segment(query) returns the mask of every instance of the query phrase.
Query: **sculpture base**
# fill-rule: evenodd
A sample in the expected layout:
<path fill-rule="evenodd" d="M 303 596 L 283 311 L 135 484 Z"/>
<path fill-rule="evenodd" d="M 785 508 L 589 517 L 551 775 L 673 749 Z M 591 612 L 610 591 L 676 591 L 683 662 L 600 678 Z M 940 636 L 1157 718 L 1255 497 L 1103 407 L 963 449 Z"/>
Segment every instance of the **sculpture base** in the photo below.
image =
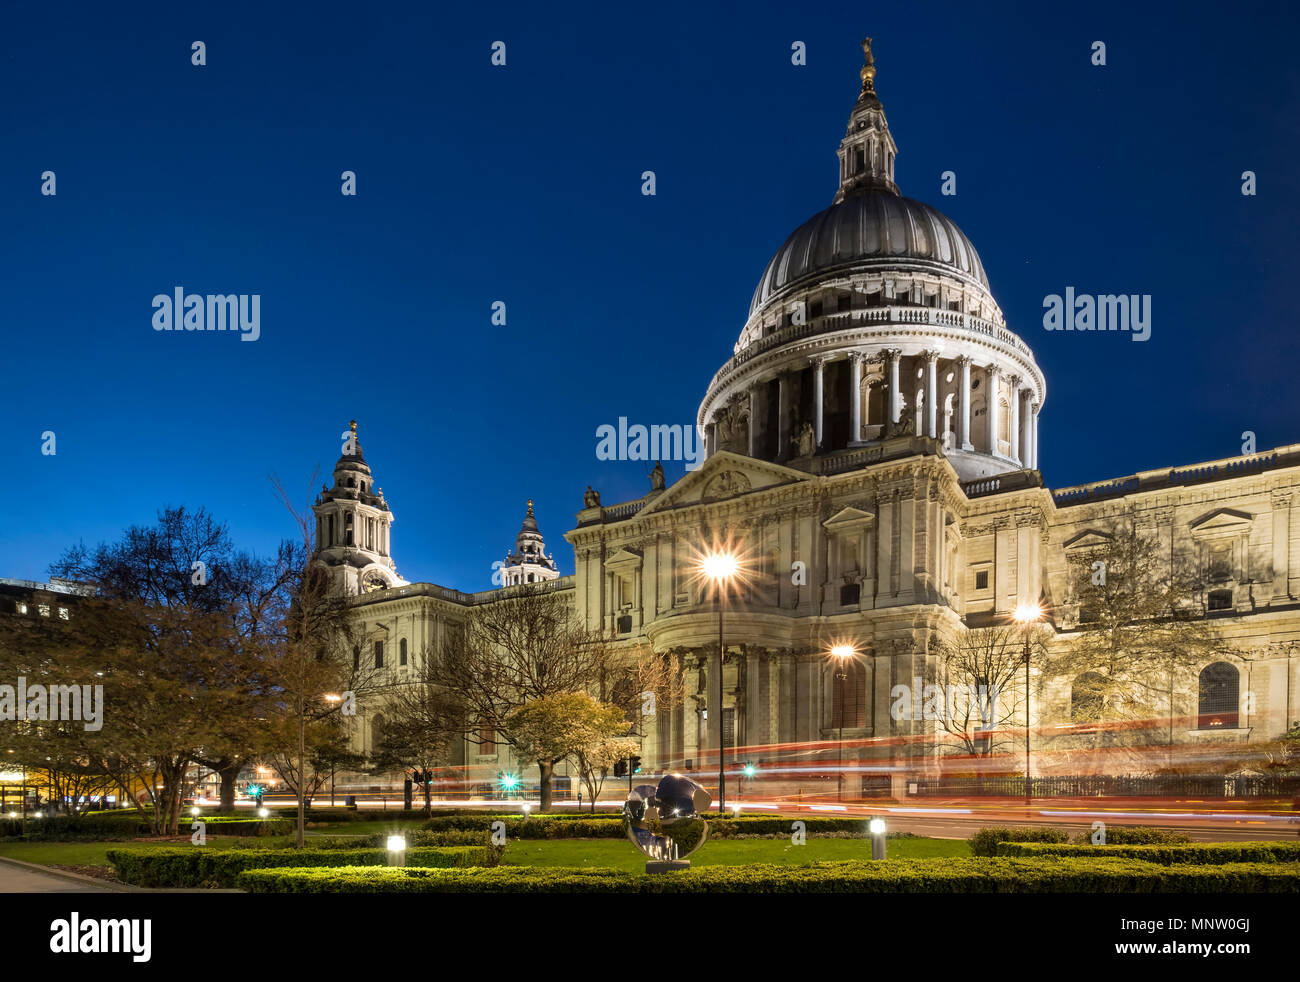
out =
<path fill-rule="evenodd" d="M 690 860 L 673 860 L 671 861 L 648 861 L 646 864 L 646 874 L 657 874 L 688 869 L 690 868 Z"/>

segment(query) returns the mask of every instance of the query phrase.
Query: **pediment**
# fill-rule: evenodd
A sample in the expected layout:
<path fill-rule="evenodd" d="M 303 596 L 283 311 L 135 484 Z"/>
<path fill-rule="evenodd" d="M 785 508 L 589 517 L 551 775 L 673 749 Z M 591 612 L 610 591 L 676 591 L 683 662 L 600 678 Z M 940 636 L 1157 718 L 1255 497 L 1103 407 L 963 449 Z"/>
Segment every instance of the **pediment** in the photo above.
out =
<path fill-rule="evenodd" d="M 844 532 L 871 526 L 874 522 L 874 515 L 852 506 L 846 506 L 822 524 L 829 532 Z"/>
<path fill-rule="evenodd" d="M 1193 536 L 1217 536 L 1249 533 L 1253 520 L 1253 515 L 1235 509 L 1221 508 L 1213 511 L 1191 522 L 1190 527 Z"/>
<path fill-rule="evenodd" d="M 727 451 L 720 451 L 707 459 L 701 467 L 683 477 L 640 512 L 638 517 L 657 512 L 728 499 L 778 486 L 811 480 L 811 476 L 805 472 Z"/>
<path fill-rule="evenodd" d="M 634 550 L 626 548 L 621 548 L 608 557 L 605 564 L 607 568 L 638 567 L 642 564 L 642 557 L 640 553 Z"/>
<path fill-rule="evenodd" d="M 1109 545 L 1115 537 L 1111 534 L 1097 529 L 1088 529 L 1078 533 L 1065 542 L 1062 548 L 1066 550 L 1080 550 L 1101 547 Z"/>

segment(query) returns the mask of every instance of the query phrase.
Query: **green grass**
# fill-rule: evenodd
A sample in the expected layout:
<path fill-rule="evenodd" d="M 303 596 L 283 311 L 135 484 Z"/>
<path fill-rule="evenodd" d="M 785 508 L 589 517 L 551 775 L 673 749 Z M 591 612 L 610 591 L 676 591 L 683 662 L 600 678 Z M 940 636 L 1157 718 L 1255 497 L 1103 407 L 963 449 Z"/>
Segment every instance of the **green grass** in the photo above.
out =
<path fill-rule="evenodd" d="M 689 857 L 693 866 L 744 865 L 755 863 L 797 865 L 823 861 L 871 859 L 871 845 L 867 839 L 807 839 L 805 845 L 795 846 L 786 838 L 773 839 L 713 840 Z M 617 839 L 580 840 L 516 840 L 508 843 L 502 865 L 546 867 L 606 867 L 632 872 L 644 872 L 646 859 L 629 841 Z M 971 855 L 969 844 L 962 840 L 899 838 L 888 841 L 888 857 L 892 859 L 967 857 Z"/>
<path fill-rule="evenodd" d="M 690 858 L 695 866 L 765 863 L 797 865 L 814 862 L 870 858 L 869 840 L 809 838 L 804 846 L 793 846 L 787 838 L 774 839 L 714 840 Z M 630 843 L 622 839 L 564 840 L 514 840 L 508 845 L 503 862 L 509 865 L 548 867 L 611 867 L 632 872 L 643 872 L 646 859 Z M 176 847 L 182 843 L 138 840 L 122 842 L 0 842 L 0 856 L 46 865 L 110 867 L 106 854 L 110 849 L 141 850 Z M 889 858 L 969 857 L 971 851 L 966 841 L 916 838 L 889 839 Z M 290 843 L 292 838 L 278 837 L 256 839 L 209 836 L 205 849 L 278 847 Z M 383 822 L 345 823 L 334 834 L 386 832 L 394 826 Z"/>
<path fill-rule="evenodd" d="M 399 817 L 401 812 L 394 812 L 394 819 L 378 821 L 334 822 L 315 824 L 310 822 L 306 831 L 308 836 L 315 834 L 332 836 L 343 835 L 366 835 L 403 829 L 407 830 L 421 828 L 426 819 L 421 813 L 415 817 Z"/>
<path fill-rule="evenodd" d="M 110 866 L 106 853 L 110 850 L 146 850 L 160 848 L 174 848 L 181 844 L 177 842 L 136 841 L 74 842 L 0 842 L 0 856 L 38 864 L 69 866 Z M 281 837 L 258 839 L 243 837 L 209 837 L 204 848 L 215 849 L 242 848 L 265 848 L 288 841 Z"/>

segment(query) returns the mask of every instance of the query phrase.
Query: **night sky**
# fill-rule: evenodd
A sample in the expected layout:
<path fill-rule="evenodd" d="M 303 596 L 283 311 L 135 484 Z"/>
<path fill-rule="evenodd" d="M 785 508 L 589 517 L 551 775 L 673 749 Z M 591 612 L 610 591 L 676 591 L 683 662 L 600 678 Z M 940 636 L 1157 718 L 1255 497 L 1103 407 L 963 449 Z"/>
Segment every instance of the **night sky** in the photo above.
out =
<path fill-rule="evenodd" d="M 533 497 L 540 526 L 565 573 L 574 562 L 563 536 L 591 483 L 609 504 L 643 495 L 650 463 L 597 461 L 595 429 L 606 422 L 692 423 L 709 378 L 730 354 L 764 263 L 797 225 L 829 204 L 837 183 L 836 149 L 858 90 L 862 36 L 874 37 L 878 91 L 897 142 L 900 189 L 947 212 L 975 243 L 1008 323 L 1033 349 L 1049 385 L 1040 425 L 1040 466 L 1052 488 L 1239 454 L 1245 429 L 1263 449 L 1300 441 L 1295 304 L 1300 78 L 1293 52 L 1300 19 L 1291 5 L 1132 5 L 848 4 L 608 5 L 296 4 L 227 4 L 11 5 L 0 24 L 0 283 L 4 283 L 0 454 L 9 502 L 0 532 L 0 576 L 40 579 L 69 544 L 112 539 L 166 505 L 208 506 L 244 548 L 264 552 L 296 530 L 267 477 L 276 473 L 306 506 L 337 460 L 349 418 L 394 512 L 393 555 L 404 578 L 484 590 Z M 1044 332 L 1042 298 L 1070 286 L 1080 292 L 1152 294 L 1152 337 Z M 180 285 L 188 292 L 261 294 L 261 338 L 153 331 L 151 299 Z M 940 173 L 957 172 L 957 196 L 940 196 Z M 342 171 L 356 171 L 358 196 L 340 195 Z M 1242 171 L 1257 173 L 1258 196 L 1241 195 Z M 1107 43 L 1107 66 L 1089 64 L 1093 41 Z M 792 42 L 806 42 L 808 66 L 791 66 Z M 207 66 L 191 66 L 192 41 L 206 42 Z M 507 66 L 489 64 L 495 40 L 507 43 Z M 57 196 L 39 193 L 44 170 L 56 172 Z M 640 194 L 645 169 L 657 173 L 657 196 Z M 42 432 L 56 432 L 57 456 L 41 455 Z M 507 325 L 490 324 L 496 300 L 507 303 Z"/>

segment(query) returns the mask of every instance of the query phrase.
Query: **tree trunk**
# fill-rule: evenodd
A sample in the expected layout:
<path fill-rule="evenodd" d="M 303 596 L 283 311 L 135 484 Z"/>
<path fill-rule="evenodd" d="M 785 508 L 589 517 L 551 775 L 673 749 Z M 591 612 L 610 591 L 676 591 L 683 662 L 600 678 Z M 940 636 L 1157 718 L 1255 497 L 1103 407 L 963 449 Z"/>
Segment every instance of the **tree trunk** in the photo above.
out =
<path fill-rule="evenodd" d="M 226 765 L 217 769 L 221 781 L 218 814 L 232 814 L 235 810 L 236 785 L 238 777 L 242 769 L 242 762 L 228 763 L 222 762 Z"/>
<path fill-rule="evenodd" d="M 297 759 L 298 767 L 297 794 L 297 814 L 296 845 L 299 849 L 305 847 L 305 717 L 300 713 L 299 718 L 299 742 Z"/>
<path fill-rule="evenodd" d="M 539 761 L 540 781 L 540 797 L 539 812 L 549 812 L 552 804 L 552 785 L 553 761 Z"/>

